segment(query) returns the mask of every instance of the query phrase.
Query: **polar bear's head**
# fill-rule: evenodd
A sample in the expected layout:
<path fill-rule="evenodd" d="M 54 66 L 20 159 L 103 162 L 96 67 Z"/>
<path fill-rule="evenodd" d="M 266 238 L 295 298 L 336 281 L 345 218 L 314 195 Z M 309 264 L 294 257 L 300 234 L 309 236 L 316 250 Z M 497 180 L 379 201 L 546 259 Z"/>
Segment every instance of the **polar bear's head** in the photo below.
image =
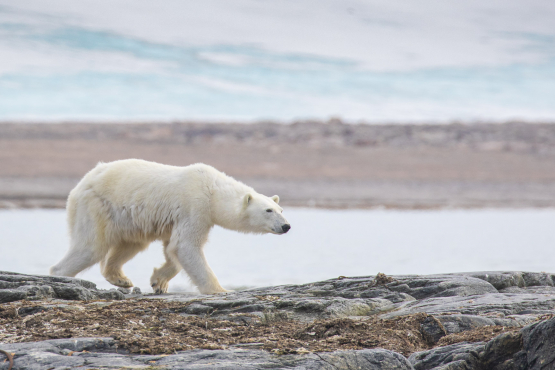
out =
<path fill-rule="evenodd" d="M 279 196 L 275 195 L 270 198 L 260 194 L 253 194 L 249 193 L 244 196 L 243 203 L 244 218 L 249 232 L 258 233 L 264 233 L 283 234 L 288 232 L 291 227 L 288 221 L 282 215 L 283 210 L 279 205 Z"/>

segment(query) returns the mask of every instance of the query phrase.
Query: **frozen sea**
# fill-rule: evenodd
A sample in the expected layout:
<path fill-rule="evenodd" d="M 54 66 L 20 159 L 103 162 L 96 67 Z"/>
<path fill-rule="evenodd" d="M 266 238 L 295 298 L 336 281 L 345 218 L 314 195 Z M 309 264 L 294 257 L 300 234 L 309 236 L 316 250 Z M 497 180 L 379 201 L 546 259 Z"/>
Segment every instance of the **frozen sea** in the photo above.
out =
<path fill-rule="evenodd" d="M 350 0 L 242 0 L 168 1 L 126 0 L 0 0 L 0 120 L 165 120 L 250 121 L 264 119 L 287 121 L 299 118 L 327 118 L 335 116 L 354 122 L 373 122 L 477 120 L 555 120 L 555 2 L 543 0 L 470 0 L 455 2 L 439 0 L 412 1 Z"/>
<path fill-rule="evenodd" d="M 231 288 L 312 282 L 342 276 L 369 276 L 380 272 L 388 274 L 426 274 L 492 270 L 514 270 L 555 272 L 555 209 L 504 209 L 417 211 L 369 210 L 333 210 L 288 208 L 285 213 L 292 226 L 291 232 L 282 236 L 269 235 L 253 236 L 215 228 L 205 249 L 208 261 L 224 287 Z M 61 259 L 68 247 L 68 241 L 64 210 L 0 210 L 0 270 L 34 274 L 47 274 L 49 267 Z M 153 267 L 161 265 L 163 260 L 161 243 L 153 243 L 148 250 L 138 255 L 124 266 L 124 270 L 137 286 L 150 293 L 149 280 Z M 101 288 L 113 287 L 101 276 L 97 265 L 77 276 L 94 282 Z M 186 276 L 183 272 L 170 283 L 170 291 L 193 291 Z"/>

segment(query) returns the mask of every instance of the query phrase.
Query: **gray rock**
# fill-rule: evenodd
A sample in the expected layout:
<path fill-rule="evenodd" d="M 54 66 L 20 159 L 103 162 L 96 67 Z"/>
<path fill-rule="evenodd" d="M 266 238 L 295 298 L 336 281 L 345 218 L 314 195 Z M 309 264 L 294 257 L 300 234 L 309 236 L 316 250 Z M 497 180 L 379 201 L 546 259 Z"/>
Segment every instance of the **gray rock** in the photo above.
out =
<path fill-rule="evenodd" d="M 449 363 L 445 365 L 434 368 L 434 370 L 468 370 L 470 369 L 468 363 L 464 360 L 458 360 Z"/>
<path fill-rule="evenodd" d="M 17 310 L 17 314 L 22 317 L 33 315 L 37 313 L 46 311 L 50 308 L 39 305 L 38 306 L 26 307 L 22 307 L 18 309 Z"/>
<path fill-rule="evenodd" d="M 480 354 L 480 358 L 479 363 L 481 368 L 486 369 L 495 369 L 500 370 L 507 367 L 509 361 L 513 359 L 515 354 L 520 351 L 522 344 L 522 334 L 519 332 L 504 333 L 487 342 L 483 350 Z"/>
<path fill-rule="evenodd" d="M 309 284 L 259 288 L 225 294 L 206 296 L 183 294 L 148 296 L 157 299 L 180 301 L 185 303 L 196 302 L 177 311 L 189 315 L 204 315 L 209 314 L 213 317 L 225 318 L 239 314 L 254 314 L 262 317 L 265 312 L 283 312 L 287 317 L 308 321 L 318 318 L 373 315 L 381 313 L 384 318 L 421 312 L 435 315 L 448 313 L 478 316 L 487 314 L 508 315 L 538 315 L 550 312 L 555 308 L 555 295 L 538 293 L 550 293 L 554 289 L 551 274 L 518 272 L 481 272 L 422 276 L 397 276 L 378 281 L 373 277 L 339 278 Z M 36 299 L 53 298 L 73 300 L 107 299 L 112 300 L 125 298 L 122 292 L 114 289 L 107 291 L 97 290 L 94 284 L 80 279 L 45 276 L 34 276 L 11 273 L 0 273 L 0 303 L 23 299 Z M 457 323 L 454 318 L 447 325 L 446 330 L 452 333 L 474 327 L 460 319 Z M 473 325 L 491 325 L 490 318 L 473 318 Z M 514 293 L 499 293 L 496 288 L 509 290 L 514 289 Z"/>
<path fill-rule="evenodd" d="M 525 287 L 536 286 L 554 286 L 553 282 L 555 278 L 555 274 L 544 273 L 540 273 L 522 272 L 523 277 L 525 281 Z"/>
<path fill-rule="evenodd" d="M 528 365 L 527 369 L 534 370 L 542 369 L 542 370 L 555 368 L 555 318 L 548 319 L 549 320 L 531 325 L 522 330 L 523 351 L 525 352 Z"/>
<path fill-rule="evenodd" d="M 369 316 L 393 308 L 393 304 L 389 301 L 385 299 L 352 299 L 336 298 L 325 308 L 323 312 L 325 316 L 332 317 L 361 316 Z"/>
<path fill-rule="evenodd" d="M 430 315 L 421 323 L 420 330 L 424 338 L 429 345 L 433 345 L 437 343 L 441 338 L 447 334 L 447 331 L 442 322 L 433 316 Z"/>
<path fill-rule="evenodd" d="M 555 308 L 555 295 L 515 294 L 506 294 L 500 293 L 494 294 L 488 293 L 488 294 L 466 297 L 453 297 L 431 298 L 406 303 L 398 306 L 397 310 L 381 315 L 386 318 L 417 313 L 422 312 L 435 315 L 440 314 L 460 314 L 473 315 L 496 314 L 504 316 L 529 314 L 538 315 L 552 313 Z"/>
<path fill-rule="evenodd" d="M 203 315 L 211 313 L 211 312 L 215 309 L 211 307 L 206 305 L 198 304 L 192 304 L 190 305 L 185 307 L 185 308 L 186 309 L 177 311 L 178 312 L 184 312 L 188 314 L 195 315 Z"/>
<path fill-rule="evenodd" d="M 76 278 L 53 276 L 33 275 L 29 275 L 12 272 L 6 272 L 2 271 L 0 274 L 0 280 L 5 282 L 9 282 L 20 285 L 24 285 L 28 283 L 35 285 L 45 282 L 55 283 L 59 283 L 76 284 L 84 287 L 90 289 L 96 289 L 96 285 L 89 281 Z"/>
<path fill-rule="evenodd" d="M 115 351 L 115 347 L 116 343 L 113 338 L 72 338 L 68 339 L 56 339 L 37 342 L 3 344 L 2 349 L 13 352 L 18 352 L 15 354 L 24 354 L 33 351 L 48 352 L 60 354 L 62 350 L 68 350 L 78 352 L 84 351 L 97 352 L 104 352 Z"/>
<path fill-rule="evenodd" d="M 479 353 L 485 348 L 485 344 L 481 342 L 479 343 L 460 343 L 444 347 L 438 347 L 428 351 L 417 352 L 410 355 L 408 359 L 413 366 L 415 370 L 426 370 L 435 369 L 445 365 L 458 362 L 455 368 L 460 367 L 464 363 L 467 368 L 461 367 L 463 369 L 473 369 L 478 367 Z"/>
<path fill-rule="evenodd" d="M 71 369 L 84 366 L 86 364 L 86 360 L 78 357 L 79 356 L 69 356 L 34 350 L 19 356 L 16 351 L 16 356 L 12 370 L 33 370 L 56 369 Z M 0 368 L 1 370 L 7 369 L 6 364 Z"/>
<path fill-rule="evenodd" d="M 511 287 L 505 288 L 499 291 L 501 293 L 520 293 L 541 294 L 555 294 L 555 287 L 549 286 L 539 286 L 519 287 L 513 286 L 515 287 Z"/>
<path fill-rule="evenodd" d="M 469 276 L 445 275 L 431 275 L 427 276 L 410 276 L 397 278 L 397 282 L 387 284 L 387 287 L 393 290 L 401 289 L 406 293 L 417 299 L 421 299 L 437 297 L 466 296 L 479 295 L 489 293 L 498 293 L 497 289 L 487 281 Z M 407 291 L 406 286 L 410 289 Z"/>
<path fill-rule="evenodd" d="M 174 369 L 285 369 L 299 369 L 314 370 L 319 369 L 340 370 L 344 369 L 397 370 L 413 369 L 409 362 L 401 355 L 394 352 L 380 349 L 374 350 L 346 351 L 339 351 L 331 353 L 275 356 L 264 351 L 256 350 L 196 351 L 182 352 L 175 355 L 167 356 L 157 361 L 152 365 Z"/>
<path fill-rule="evenodd" d="M 428 351 L 413 353 L 409 358 L 409 360 L 416 370 L 424 370 L 457 369 L 470 370 L 493 369 L 499 370 L 507 368 L 509 361 L 513 359 L 515 354 L 521 349 L 521 333 L 504 333 L 486 343 L 460 343 L 448 346 L 435 348 Z"/>
<path fill-rule="evenodd" d="M 509 316 L 505 318 L 492 317 L 491 319 L 494 321 L 495 325 L 501 326 L 512 327 L 523 327 L 530 324 L 535 322 L 538 320 L 538 316 L 533 314 L 521 314 Z"/>
<path fill-rule="evenodd" d="M 487 317 L 472 315 L 456 315 L 445 315 L 437 316 L 438 320 L 442 323 L 445 329 L 448 334 L 458 333 L 469 330 L 475 329 L 483 326 L 487 326 L 496 325 L 493 319 Z M 513 326 L 517 326 L 516 324 Z"/>
<path fill-rule="evenodd" d="M 96 352 L 113 351 L 115 347 L 115 341 L 111 338 L 81 338 L 77 339 L 63 339 L 24 343 L 8 344 L 3 344 L 2 349 L 15 353 L 13 370 L 22 369 L 71 369 L 76 367 L 83 366 L 89 362 L 85 359 L 78 356 L 68 355 L 72 352 L 78 352 L 85 351 Z M 7 369 L 7 364 L 0 363 L 0 369 Z"/>
<path fill-rule="evenodd" d="M 327 281 L 297 286 L 284 286 L 285 289 L 299 293 L 323 296 L 332 296 L 348 298 L 383 298 L 390 296 L 393 303 L 399 298 L 392 298 L 410 296 L 416 299 L 420 299 L 432 297 L 464 296 L 488 293 L 496 293 L 497 291 L 491 284 L 481 279 L 464 275 L 446 275 L 434 275 L 420 276 L 416 275 L 396 276 L 392 277 L 392 282 L 384 284 L 378 284 L 373 277 L 347 278 L 327 280 Z"/>
<path fill-rule="evenodd" d="M 330 369 L 357 369 L 380 370 L 393 370 L 414 369 L 409 361 L 403 356 L 394 352 L 382 349 L 369 349 L 371 350 L 349 351 L 340 351 L 329 353 L 318 354 L 317 356 L 326 363 L 331 365 Z M 316 362 L 315 366 L 307 367 L 310 369 L 319 369 L 322 363 Z"/>
<path fill-rule="evenodd" d="M 493 272 L 489 271 L 487 272 L 479 272 L 463 273 L 463 275 L 470 276 L 476 278 L 481 279 L 488 282 L 493 285 L 496 289 L 500 290 L 509 287 L 517 286 L 518 287 L 524 287 L 526 284 L 523 277 L 521 272 Z"/>
<path fill-rule="evenodd" d="M 0 272 L 0 303 L 5 303 L 24 299 L 29 300 L 57 299 L 72 300 L 113 299 L 125 299 L 124 295 L 120 292 L 113 290 L 106 291 L 96 289 L 95 283 L 80 279 L 63 277 L 28 275 L 9 272 Z"/>
<path fill-rule="evenodd" d="M 404 307 L 408 303 L 417 303 L 427 298 L 442 297 L 462 297 L 499 293 L 493 286 L 484 280 L 468 276 L 444 275 L 432 275 L 430 276 L 395 276 L 390 283 L 380 284 L 372 277 L 341 278 L 301 285 L 288 285 L 275 287 L 259 288 L 213 296 L 169 295 L 163 299 L 186 302 L 196 300 L 194 304 L 183 311 L 187 314 L 209 314 L 213 317 L 227 317 L 231 314 L 240 313 L 253 313 L 261 315 L 266 311 L 286 311 L 290 317 L 301 320 L 313 320 L 317 318 L 351 316 L 364 316 L 391 311 Z M 159 299 L 159 295 L 153 298 Z"/>
<path fill-rule="evenodd" d="M 548 273 L 522 272 L 477 272 L 454 274 L 452 275 L 466 275 L 484 280 L 492 284 L 496 289 L 501 290 L 511 287 L 520 287 L 520 288 L 536 286 L 549 286 L 553 288 L 555 280 L 555 274 Z"/>
<path fill-rule="evenodd" d="M 408 359 L 416 370 L 423 369 L 454 369 L 477 370 L 485 369 L 502 370 L 543 370 L 555 368 L 555 317 L 547 320 L 527 326 L 518 332 L 503 333 L 486 343 L 460 343 L 448 346 L 435 348 L 430 350 L 414 353 Z"/>
<path fill-rule="evenodd" d="M 4 303 L 21 300 L 26 299 L 28 295 L 26 291 L 25 290 L 13 289 L 1 289 L 0 292 L 0 303 Z"/>
<path fill-rule="evenodd" d="M 501 318 L 495 317 L 488 317 L 473 315 L 464 315 L 454 314 L 452 315 L 443 315 L 437 316 L 438 320 L 442 323 L 448 334 L 459 333 L 464 331 L 471 330 L 481 327 L 495 325 L 509 327 L 521 327 L 536 320 L 536 316 L 521 315 L 514 317 Z"/>
<path fill-rule="evenodd" d="M 267 351 L 238 349 L 222 350 L 196 350 L 161 356 L 117 354 L 113 339 L 108 338 L 85 338 L 76 340 L 68 339 L 28 343 L 9 344 L 4 346 L 7 351 L 15 352 L 14 370 L 20 369 L 71 368 L 82 366 L 94 368 L 119 369 L 123 367 L 138 368 L 191 369 L 281 369 L 285 368 L 313 370 L 320 369 L 339 370 L 346 369 L 395 370 L 412 370 L 413 368 L 406 358 L 397 353 L 382 349 L 351 351 L 339 351 L 330 353 L 275 356 Z M 1 370 L 7 365 L 0 365 Z"/>
<path fill-rule="evenodd" d="M 94 291 L 88 289 L 78 285 L 74 284 L 53 284 L 52 287 L 55 293 L 55 297 L 60 299 L 69 300 L 91 300 L 97 298 L 97 296 Z"/>
<path fill-rule="evenodd" d="M 516 327 L 528 325 L 519 332 L 505 333 L 486 343 L 461 343 L 412 354 L 408 360 L 399 354 L 381 349 L 288 355 L 281 356 L 258 349 L 259 344 L 237 346 L 224 350 L 195 350 L 164 356 L 131 355 L 117 352 L 114 340 L 110 338 L 61 339 L 34 343 L 4 344 L 1 348 L 16 353 L 16 369 L 71 368 L 82 366 L 89 368 L 133 368 L 164 367 L 170 369 L 257 369 L 261 368 L 322 369 L 346 369 L 357 368 L 380 369 L 521 370 L 528 369 L 549 369 L 555 362 L 555 319 L 535 323 L 540 315 L 553 313 L 555 309 L 554 275 L 546 273 L 504 272 L 469 273 L 423 276 L 399 276 L 382 278 L 378 281 L 373 277 L 341 278 L 308 284 L 258 288 L 230 293 L 213 295 L 172 294 L 164 295 L 145 295 L 146 298 L 183 302 L 183 306 L 172 310 L 183 315 L 198 315 L 244 322 L 259 319 L 268 322 L 286 319 L 309 321 L 319 318 L 352 317 L 374 315 L 387 318 L 417 313 L 426 313 L 430 316 L 422 323 L 421 332 L 431 345 L 447 334 L 457 333 L 489 325 Z M 23 299 L 31 300 L 54 299 L 59 301 L 46 302 L 17 309 L 7 304 L 0 309 L 0 317 L 28 316 L 56 307 L 74 307 L 59 300 L 123 299 L 125 294 L 115 289 L 105 291 L 96 289 L 95 284 L 79 279 L 28 275 L 0 272 L 0 303 Z M 136 296 L 141 292 L 134 291 L 126 297 Z M 0 369 L 6 368 L 6 363 L 0 363 Z"/>
<path fill-rule="evenodd" d="M 97 295 L 98 299 L 115 300 L 121 300 L 125 298 L 125 297 L 122 293 L 115 289 L 111 289 L 109 290 L 98 290 L 94 293 Z"/>

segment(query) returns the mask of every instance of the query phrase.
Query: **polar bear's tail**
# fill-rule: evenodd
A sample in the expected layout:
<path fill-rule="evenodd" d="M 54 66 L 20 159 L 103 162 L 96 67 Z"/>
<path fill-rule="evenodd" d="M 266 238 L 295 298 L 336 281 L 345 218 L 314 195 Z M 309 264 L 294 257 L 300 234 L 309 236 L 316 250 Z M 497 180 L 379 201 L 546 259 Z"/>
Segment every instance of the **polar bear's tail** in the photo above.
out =
<path fill-rule="evenodd" d="M 69 235 L 73 235 L 73 227 L 76 217 L 76 202 L 75 197 L 72 190 L 69 195 L 67 200 L 66 207 L 67 219 Z"/>
<path fill-rule="evenodd" d="M 102 173 L 107 166 L 104 162 L 98 162 L 96 166 L 86 174 L 74 188 L 70 191 L 66 204 L 66 209 L 67 215 L 68 229 L 70 237 L 74 234 L 74 226 L 77 219 L 77 214 L 78 204 L 82 195 L 87 186 L 86 184 L 90 184 L 92 179 Z"/>

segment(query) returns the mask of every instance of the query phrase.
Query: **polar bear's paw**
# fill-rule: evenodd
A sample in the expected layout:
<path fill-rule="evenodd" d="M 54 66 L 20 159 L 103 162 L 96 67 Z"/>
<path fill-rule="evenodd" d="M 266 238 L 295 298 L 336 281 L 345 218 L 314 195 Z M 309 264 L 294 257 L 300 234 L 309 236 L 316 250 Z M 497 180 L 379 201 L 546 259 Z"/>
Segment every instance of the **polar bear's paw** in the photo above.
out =
<path fill-rule="evenodd" d="M 131 280 L 125 276 L 120 276 L 118 277 L 106 277 L 106 280 L 112 284 L 119 287 L 125 288 L 129 288 L 133 287 L 133 284 Z"/>
<path fill-rule="evenodd" d="M 159 280 L 157 281 L 152 283 L 151 285 L 155 294 L 164 294 L 168 292 L 168 289 L 169 281 Z"/>
<path fill-rule="evenodd" d="M 163 294 L 168 292 L 169 282 L 173 276 L 175 276 L 176 271 L 173 270 L 173 265 L 170 265 L 170 268 L 166 267 L 169 264 L 166 264 L 165 267 L 159 268 L 154 268 L 153 273 L 150 280 L 151 287 L 152 287 L 155 294 Z"/>

